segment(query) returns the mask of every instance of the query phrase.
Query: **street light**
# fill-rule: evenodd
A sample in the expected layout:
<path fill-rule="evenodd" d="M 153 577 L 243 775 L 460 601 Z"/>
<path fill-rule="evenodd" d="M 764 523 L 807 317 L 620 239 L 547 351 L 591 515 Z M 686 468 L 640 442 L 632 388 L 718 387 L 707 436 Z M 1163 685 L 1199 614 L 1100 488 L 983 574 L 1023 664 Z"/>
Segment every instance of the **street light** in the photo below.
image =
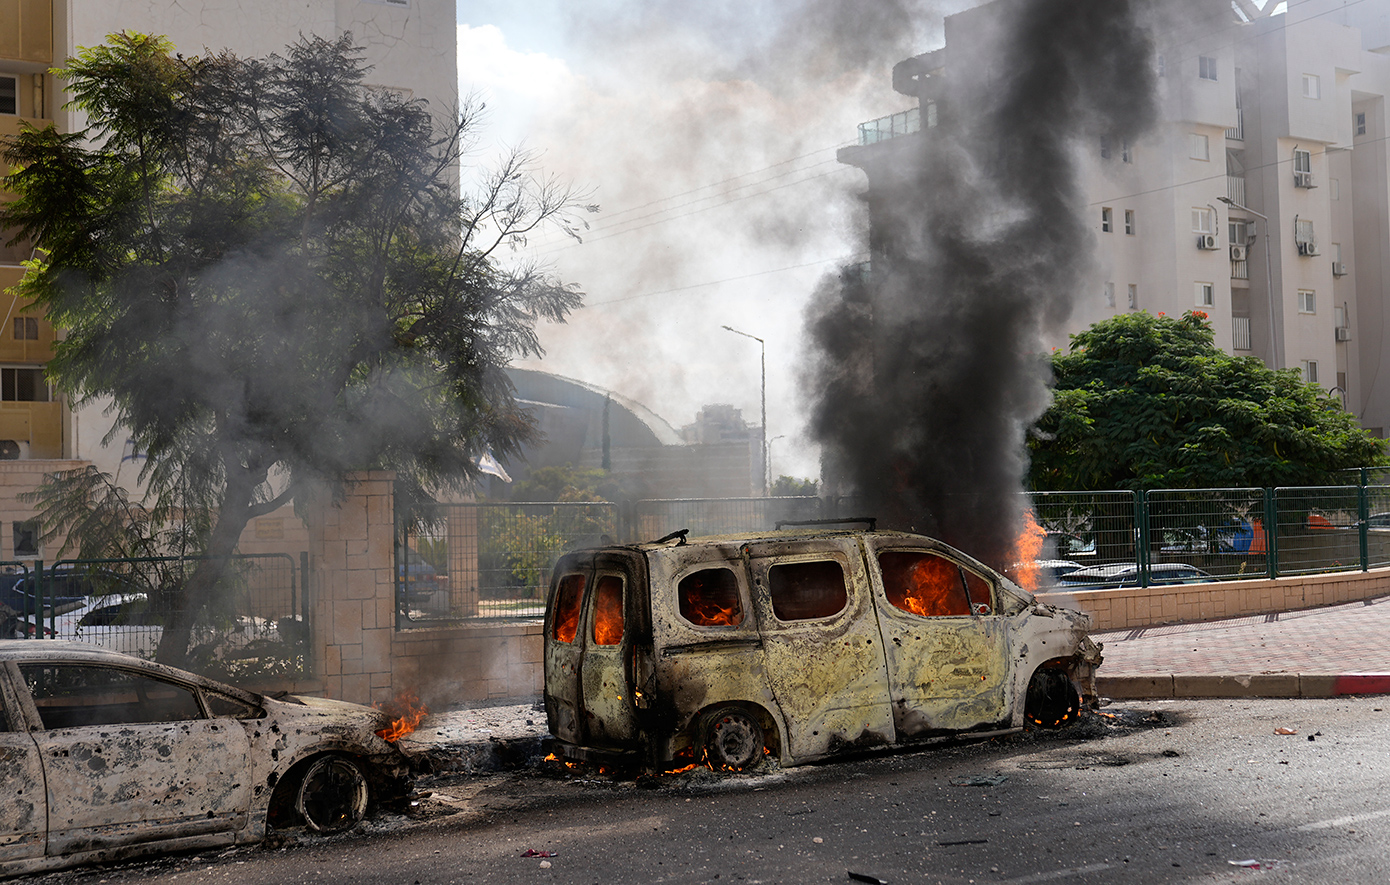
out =
<path fill-rule="evenodd" d="M 1232 208 L 1243 211 L 1264 221 L 1265 255 L 1267 295 L 1269 310 L 1271 337 L 1271 360 L 1275 370 L 1282 368 L 1282 360 L 1279 354 L 1280 348 L 1277 336 L 1275 321 L 1275 304 L 1270 267 L 1271 240 L 1269 219 L 1264 215 L 1234 201 L 1227 196 L 1221 196 L 1217 198 Z"/>
<path fill-rule="evenodd" d="M 768 475 L 769 464 L 767 456 L 766 417 L 766 377 L 765 344 L 763 339 L 731 327 L 727 325 L 721 325 L 723 329 L 733 333 L 756 341 L 760 344 L 761 356 L 761 419 L 760 442 L 764 470 L 763 483 L 763 494 L 766 498 L 769 485 L 768 480 Z"/>
<path fill-rule="evenodd" d="M 772 463 L 771 452 L 771 445 L 777 441 L 786 437 L 780 434 L 767 440 L 767 475 L 770 479 L 772 471 L 771 467 Z M 771 483 L 769 482 L 768 488 L 771 489 Z"/>

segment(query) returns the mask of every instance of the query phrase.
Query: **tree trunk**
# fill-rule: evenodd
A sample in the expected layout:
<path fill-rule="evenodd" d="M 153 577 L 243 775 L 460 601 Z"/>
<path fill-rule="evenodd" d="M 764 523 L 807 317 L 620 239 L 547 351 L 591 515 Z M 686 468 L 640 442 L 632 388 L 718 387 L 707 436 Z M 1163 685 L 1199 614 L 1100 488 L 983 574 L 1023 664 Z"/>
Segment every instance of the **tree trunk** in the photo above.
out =
<path fill-rule="evenodd" d="M 200 559 L 186 583 L 168 596 L 172 610 L 164 627 L 156 657 L 159 662 L 178 667 L 187 667 L 192 631 L 199 615 L 213 598 L 231 564 L 230 557 L 235 553 L 241 536 L 252 515 L 253 492 L 257 483 L 243 472 L 230 476 L 204 558 Z"/>

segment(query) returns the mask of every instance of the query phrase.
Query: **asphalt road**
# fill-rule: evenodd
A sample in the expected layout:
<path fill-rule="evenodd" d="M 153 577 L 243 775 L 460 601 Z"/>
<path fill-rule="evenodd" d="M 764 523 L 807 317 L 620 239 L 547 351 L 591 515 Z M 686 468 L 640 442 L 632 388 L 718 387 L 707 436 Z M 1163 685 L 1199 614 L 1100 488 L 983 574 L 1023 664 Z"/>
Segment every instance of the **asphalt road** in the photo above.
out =
<path fill-rule="evenodd" d="M 433 793 L 414 818 L 379 814 L 353 833 L 328 839 L 292 832 L 269 845 L 40 877 L 41 883 L 227 883 L 233 885 L 336 882 L 405 885 L 464 882 L 511 883 L 853 883 L 849 871 L 892 883 L 1211 882 L 1383 883 L 1390 854 L 1390 696 L 1334 700 L 1174 701 L 1116 704 L 1103 716 L 1075 729 L 844 761 L 731 780 L 702 772 L 634 782 L 575 772 L 523 773 L 423 782 Z M 557 853 L 551 858 L 523 857 L 527 849 Z"/>

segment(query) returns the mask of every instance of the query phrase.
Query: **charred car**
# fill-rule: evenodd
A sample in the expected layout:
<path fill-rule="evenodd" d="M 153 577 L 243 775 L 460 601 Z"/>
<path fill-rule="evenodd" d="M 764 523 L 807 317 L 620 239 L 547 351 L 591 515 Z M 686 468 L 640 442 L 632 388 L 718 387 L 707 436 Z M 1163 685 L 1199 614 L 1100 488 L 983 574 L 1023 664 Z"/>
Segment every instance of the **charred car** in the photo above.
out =
<path fill-rule="evenodd" d="M 325 698 L 267 697 L 166 666 L 93 647 L 60 640 L 0 640 L 0 797 L 0 875 L 15 875 L 160 852 L 253 842 L 265 837 L 268 821 L 329 832 L 349 828 L 362 818 L 370 803 L 402 799 L 409 787 L 409 764 L 400 750 L 377 733 L 392 724 L 382 711 Z"/>
<path fill-rule="evenodd" d="M 624 759 L 658 771 L 700 762 L 721 770 L 745 770 L 769 756 L 785 767 L 871 747 L 1014 732 L 1029 722 L 1055 726 L 1074 719 L 1084 704 L 1094 703 L 1094 679 L 1101 648 L 1088 638 L 1089 615 L 1045 604 L 977 560 L 934 539 L 907 533 L 876 530 L 863 532 L 812 527 L 747 536 L 688 540 L 686 531 L 649 543 L 571 551 L 558 561 L 549 590 L 544 639 L 545 699 L 549 726 L 559 752 L 572 759 Z"/>

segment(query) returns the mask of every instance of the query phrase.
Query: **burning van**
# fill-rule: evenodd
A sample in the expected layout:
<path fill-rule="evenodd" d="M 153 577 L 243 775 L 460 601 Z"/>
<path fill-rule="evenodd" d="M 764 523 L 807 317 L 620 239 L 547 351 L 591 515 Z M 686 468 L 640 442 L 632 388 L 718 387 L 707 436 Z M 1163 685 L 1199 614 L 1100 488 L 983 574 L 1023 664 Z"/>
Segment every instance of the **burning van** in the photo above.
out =
<path fill-rule="evenodd" d="M 660 770 L 695 762 L 724 770 L 744 770 L 770 755 L 782 765 L 794 765 L 853 750 L 970 735 L 982 737 L 1021 729 L 1026 722 L 1054 726 L 1071 720 L 1094 699 L 1094 677 L 1102 649 L 1088 638 L 1089 615 L 1041 603 L 997 572 L 939 541 L 913 534 L 876 530 L 830 530 L 818 525 L 746 536 L 688 540 L 686 530 L 649 543 L 580 550 L 562 556 L 553 573 L 545 619 L 545 697 L 549 728 L 563 754 L 574 759 L 618 757 Z"/>

